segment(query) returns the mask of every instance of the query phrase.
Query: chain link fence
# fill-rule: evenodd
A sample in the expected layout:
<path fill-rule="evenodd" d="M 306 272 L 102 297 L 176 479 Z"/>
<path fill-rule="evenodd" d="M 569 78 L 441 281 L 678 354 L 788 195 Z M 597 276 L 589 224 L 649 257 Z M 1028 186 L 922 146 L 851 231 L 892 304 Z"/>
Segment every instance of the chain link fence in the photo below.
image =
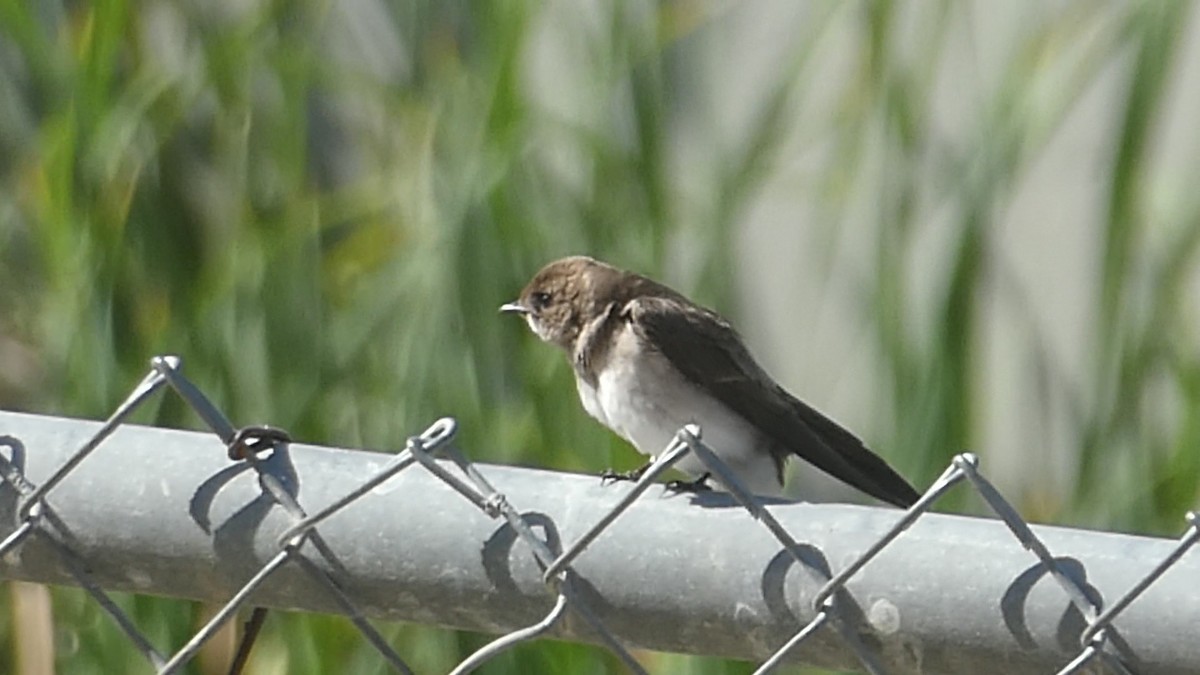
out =
<path fill-rule="evenodd" d="M 107 421 L 78 441 L 81 422 L 0 413 L 0 572 L 9 577 L 81 585 L 159 673 L 176 672 L 244 606 L 269 606 L 344 613 L 396 672 L 413 672 L 367 618 L 403 619 L 502 634 L 451 671 L 466 674 L 513 645 L 550 635 L 598 643 L 615 653 L 632 673 L 647 672 L 631 650 L 647 648 L 754 659 L 764 674 L 789 661 L 860 669 L 868 673 L 1037 672 L 1199 673 L 1200 561 L 1190 552 L 1200 538 L 1200 520 L 1189 512 L 1185 533 L 1176 541 L 1030 526 L 980 472 L 974 455 L 961 454 L 908 511 L 763 500 L 747 493 L 703 442 L 700 428 L 685 427 L 634 486 L 602 486 L 593 478 L 474 464 L 452 443 L 456 428 L 452 418 L 438 420 L 393 457 L 319 449 L 305 455 L 280 429 L 235 426 L 181 373 L 177 357 L 156 357 L 149 373 Z M 110 598 L 106 588 L 223 601 L 208 623 L 173 652 L 160 651 Z M 220 440 L 219 446 L 194 434 L 125 426 L 120 438 L 104 443 L 149 396 L 166 385 L 179 394 Z M 695 454 L 732 492 L 671 496 L 653 481 L 687 453 Z M 974 489 L 1001 522 L 930 513 L 932 505 L 959 483 Z M 105 459 L 102 446 L 122 456 Z"/>

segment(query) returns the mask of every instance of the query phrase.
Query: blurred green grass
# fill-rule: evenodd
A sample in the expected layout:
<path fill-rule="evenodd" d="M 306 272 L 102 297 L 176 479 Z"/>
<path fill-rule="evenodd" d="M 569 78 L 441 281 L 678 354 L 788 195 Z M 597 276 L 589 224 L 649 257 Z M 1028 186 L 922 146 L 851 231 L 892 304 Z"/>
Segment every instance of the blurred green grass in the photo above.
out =
<path fill-rule="evenodd" d="M 612 435 L 583 418 L 562 358 L 495 313 L 543 262 L 580 251 L 678 281 L 699 299 L 733 314 L 738 226 L 793 138 L 822 139 L 834 148 L 819 178 L 824 210 L 836 215 L 861 199 L 872 205 L 873 273 L 861 301 L 886 383 L 876 437 L 908 475 L 925 485 L 953 454 L 978 441 L 982 290 L 1005 272 L 993 253 L 997 213 L 1081 95 L 1113 62 L 1128 58 L 1122 120 L 1113 130 L 1107 220 L 1096 233 L 1097 280 L 1095 346 L 1083 384 L 1047 379 L 1047 389 L 1074 400 L 1079 467 L 1075 494 L 1034 497 L 1021 506 L 1036 519 L 1173 534 L 1198 493 L 1200 370 L 1188 284 L 1195 278 L 1199 203 L 1194 198 L 1173 218 L 1166 246 L 1150 243 L 1148 142 L 1160 118 L 1188 5 L 1168 1 L 1122 6 L 1067 2 L 1017 38 L 1001 79 L 959 148 L 939 147 L 931 129 L 934 81 L 965 21 L 954 3 L 815 4 L 751 114 L 750 133 L 735 143 L 716 143 L 690 128 L 705 51 L 736 9 L 696 2 L 619 3 L 578 11 L 550 3 L 413 2 L 392 4 L 123 2 L 0 2 L 0 408 L 104 417 L 159 353 L 181 353 L 190 376 L 237 422 L 271 421 L 304 441 L 391 450 L 438 415 L 456 415 L 464 441 L 479 459 L 587 471 L 638 461 Z M 255 653 L 251 672 L 384 672 L 371 650 L 342 618 L 275 613 Z M 148 672 L 107 618 L 77 589 L 53 590 L 57 665 L 62 672 Z M 938 299 L 924 326 L 912 311 L 920 197 L 934 174 L 954 230 L 933 274 Z M 618 662 L 597 648 L 548 641 L 517 648 L 480 672 L 619 672 Z M 444 672 L 488 637 L 390 624 L 382 628 L 418 672 Z M 180 645 L 201 620 L 202 606 L 124 595 L 119 599 L 159 646 Z M 538 91 L 532 50 L 549 35 L 567 45 L 571 102 Z M 818 47 L 834 30 L 854 47 L 852 75 L 832 91 L 822 88 Z M 657 673 L 749 673 L 747 664 L 647 653 L 646 664 Z M 198 422 L 169 397 L 142 421 L 193 428 Z M 0 653 L 13 654 L 21 617 L 0 613 Z M 811 98 L 831 102 L 827 117 L 800 116 L 796 107 Z M 1148 433 L 1144 420 L 1164 404 L 1180 411 Z M 810 225 L 842 237 L 837 217 Z M 689 146 L 686 180 L 673 149 Z M 1037 368 L 1036 325 L 1028 347 Z"/>

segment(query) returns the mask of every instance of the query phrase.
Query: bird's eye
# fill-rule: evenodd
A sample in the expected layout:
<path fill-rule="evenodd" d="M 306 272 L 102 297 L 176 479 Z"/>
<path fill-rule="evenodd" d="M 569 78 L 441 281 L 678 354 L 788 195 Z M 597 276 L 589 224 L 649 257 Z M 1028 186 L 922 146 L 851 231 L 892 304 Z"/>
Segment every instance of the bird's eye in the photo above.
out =
<path fill-rule="evenodd" d="M 534 308 L 538 310 L 543 309 L 551 303 L 551 294 L 543 291 L 539 291 L 532 294 L 531 299 Z"/>

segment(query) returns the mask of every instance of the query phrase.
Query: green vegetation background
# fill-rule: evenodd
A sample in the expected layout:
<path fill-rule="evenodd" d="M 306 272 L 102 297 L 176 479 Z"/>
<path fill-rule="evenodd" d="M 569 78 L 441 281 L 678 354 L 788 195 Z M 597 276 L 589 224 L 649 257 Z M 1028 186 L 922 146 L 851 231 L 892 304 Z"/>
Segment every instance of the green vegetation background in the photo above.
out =
<path fill-rule="evenodd" d="M 0 0 L 0 408 L 102 418 L 162 352 L 184 355 L 188 374 L 237 422 L 270 421 L 304 441 L 390 450 L 441 414 L 458 416 L 462 444 L 482 460 L 591 471 L 635 462 L 618 441 L 582 416 L 561 358 L 495 312 L 542 263 L 568 252 L 585 252 L 660 276 L 681 244 L 691 260 L 689 293 L 736 316 L 732 284 L 736 229 L 787 138 L 806 137 L 831 143 L 826 212 L 838 214 L 868 156 L 881 157 L 889 182 L 877 195 L 876 276 L 861 298 L 887 382 L 889 455 L 922 485 L 975 437 L 981 289 L 994 281 L 991 230 L 996 212 L 1088 85 L 1116 62 L 1124 89 L 1101 175 L 1109 188 L 1107 207 L 1095 229 L 1096 295 L 1078 300 L 1095 307 L 1095 342 L 1077 418 L 1079 473 L 1075 493 L 1019 506 L 1039 519 L 1175 535 L 1197 496 L 1200 366 L 1189 285 L 1195 278 L 1200 192 L 1167 228 L 1168 246 L 1148 246 L 1147 196 L 1156 188 L 1147 150 L 1171 90 L 1173 65 L 1188 4 L 1060 2 L 1020 37 L 977 126 L 948 160 L 945 194 L 956 232 L 935 273 L 940 299 L 926 326 L 910 326 L 916 173 L 908 170 L 930 149 L 930 89 L 963 5 L 930 2 L 904 23 L 894 2 L 813 4 L 761 99 L 750 104 L 750 132 L 736 143 L 695 145 L 696 170 L 682 186 L 669 157 L 688 107 L 704 36 L 738 11 L 716 2 L 602 3 L 580 13 L 547 3 L 406 2 L 388 4 L 369 20 L 401 35 L 400 52 L 378 54 L 369 30 L 349 42 L 371 58 L 329 53 L 324 39 L 344 6 L 334 2 L 75 2 Z M 385 672 L 371 648 L 339 617 L 274 614 L 255 653 L 250 673 Z M 77 589 L 53 590 L 54 663 L 69 673 L 150 672 L 100 610 Z M 529 46 L 545 31 L 559 31 L 589 66 L 564 77 L 586 96 L 579 116 L 557 114 L 529 91 Z M 619 673 L 617 662 L 598 648 L 540 641 L 499 657 L 481 673 Z M 389 623 L 381 628 L 419 673 L 443 672 L 489 637 Z M 120 602 L 161 648 L 181 645 L 211 608 L 178 601 L 121 595 Z M 813 53 L 833 25 L 857 50 L 851 76 L 833 90 L 815 87 Z M 0 656 L 0 671 L 14 672 L 24 619 L 8 592 L 0 592 Z M 750 666 L 703 658 L 645 654 L 653 673 L 740 673 Z M 141 422 L 194 428 L 198 422 L 168 397 Z M 1141 423 L 1164 391 L 1181 412 L 1148 432 Z M 837 115 L 800 120 L 796 103 L 824 100 Z M 221 672 L 218 654 L 189 672 Z M 1115 492 L 1126 496 L 1118 512 L 1102 505 Z M 805 227 L 837 229 L 835 218 Z"/>

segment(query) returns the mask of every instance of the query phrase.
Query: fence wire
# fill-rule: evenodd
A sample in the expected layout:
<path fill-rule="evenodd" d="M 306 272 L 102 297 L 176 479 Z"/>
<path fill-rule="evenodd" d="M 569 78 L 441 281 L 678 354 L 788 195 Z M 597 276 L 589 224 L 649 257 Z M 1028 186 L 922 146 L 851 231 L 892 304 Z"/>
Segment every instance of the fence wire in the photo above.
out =
<path fill-rule="evenodd" d="M 537 623 L 502 635 L 459 663 L 452 674 L 468 673 L 512 646 L 546 635 L 572 613 L 589 626 L 601 644 L 611 650 L 632 673 L 647 672 L 598 615 L 579 585 L 587 583 L 572 566 L 603 533 L 619 527 L 620 517 L 644 495 L 658 477 L 686 455 L 693 454 L 723 483 L 741 506 L 777 540 L 788 557 L 822 587 L 811 602 L 815 615 L 759 665 L 755 673 L 769 673 L 787 660 L 798 659 L 806 642 L 824 626 L 833 629 L 866 672 L 878 675 L 888 672 L 875 652 L 862 638 L 856 616 L 845 608 L 855 606 L 848 584 L 957 484 L 968 484 L 1059 587 L 1087 624 L 1078 635 L 1078 654 L 1056 672 L 1060 675 L 1076 674 L 1093 665 L 1124 675 L 1137 673 L 1122 641 L 1113 639 L 1115 621 L 1200 541 L 1200 519 L 1194 511 L 1186 515 L 1187 529 L 1161 561 L 1113 602 L 1104 606 L 1095 591 L 1047 547 L 1004 497 L 979 471 L 975 455 L 961 454 L 911 508 L 897 513 L 894 524 L 836 573 L 806 545 L 796 540 L 762 500 L 747 492 L 734 474 L 702 442 L 701 430 L 693 424 L 681 429 L 648 470 L 593 525 L 562 551 L 554 539 L 540 537 L 510 497 L 496 490 L 477 466 L 450 443 L 456 433 L 456 421 L 445 417 L 407 441 L 405 449 L 347 494 L 310 514 L 297 499 L 295 488 L 265 467 L 262 458 L 291 442 L 285 431 L 263 426 L 236 428 L 181 372 L 180 358 L 167 356 L 152 358 L 150 371 L 105 423 L 38 486 L 27 480 L 17 460 L 17 439 L 0 436 L 0 447 L 8 445 L 10 457 L 0 456 L 0 480 L 18 496 L 17 522 L 0 544 L 1 559 L 35 538 L 49 546 L 73 579 L 93 597 L 140 653 L 160 674 L 177 672 L 248 603 L 256 591 L 284 566 L 296 567 L 318 584 L 389 665 L 402 674 L 413 671 L 370 623 L 346 588 L 350 585 L 310 558 L 306 544 L 331 560 L 333 555 L 317 527 L 400 473 L 418 464 L 489 518 L 502 519 L 531 550 L 554 605 Z M 243 462 L 255 471 L 262 492 L 293 521 L 277 539 L 277 550 L 183 646 L 169 656 L 158 651 L 88 571 L 88 561 L 72 546 L 68 528 L 52 506 L 55 488 L 97 449 L 145 400 L 165 385 L 177 392 L 221 441 L 231 460 Z M 434 459 L 439 456 L 451 461 L 457 473 Z M 1191 665 L 1200 670 L 1200 653 Z"/>

